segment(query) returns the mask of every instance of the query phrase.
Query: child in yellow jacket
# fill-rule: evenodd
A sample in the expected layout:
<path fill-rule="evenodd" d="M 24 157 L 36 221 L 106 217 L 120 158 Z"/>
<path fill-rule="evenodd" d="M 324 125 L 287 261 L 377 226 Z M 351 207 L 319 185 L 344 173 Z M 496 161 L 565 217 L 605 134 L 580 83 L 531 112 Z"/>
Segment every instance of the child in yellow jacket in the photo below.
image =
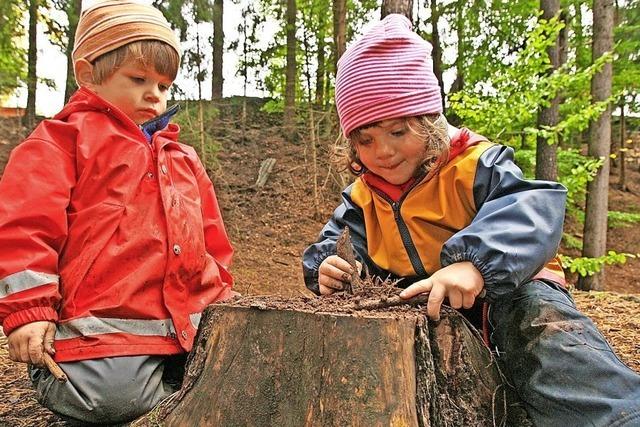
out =
<path fill-rule="evenodd" d="M 336 254 L 336 240 L 346 225 L 351 232 L 357 258 L 370 274 L 399 281 L 404 299 L 428 292 L 428 317 L 437 321 L 443 301 L 473 317 L 482 306 L 480 298 L 488 302 L 489 340 L 510 383 L 514 385 L 536 425 L 552 426 L 617 425 L 638 425 L 640 421 L 640 377 L 619 361 L 593 323 L 578 311 L 564 285 L 564 275 L 556 255 L 562 232 L 567 189 L 555 182 L 526 180 L 513 160 L 513 149 L 490 142 L 469 130 L 451 126 L 443 115 L 441 91 L 433 70 L 430 44 L 411 31 L 409 19 L 392 13 L 346 50 L 338 64 L 335 98 L 348 154 L 347 165 L 358 178 L 342 193 L 342 202 L 321 232 L 318 241 L 304 252 L 303 266 L 306 285 L 317 294 L 326 295 L 340 290 L 351 275 L 351 266 Z"/>

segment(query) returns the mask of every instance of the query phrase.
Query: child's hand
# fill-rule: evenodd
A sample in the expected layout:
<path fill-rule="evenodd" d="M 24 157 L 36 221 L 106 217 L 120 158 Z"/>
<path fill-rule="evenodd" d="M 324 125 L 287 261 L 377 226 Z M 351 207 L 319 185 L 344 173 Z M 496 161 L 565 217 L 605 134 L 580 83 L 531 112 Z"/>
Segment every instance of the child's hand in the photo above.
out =
<path fill-rule="evenodd" d="M 52 356 L 55 352 L 53 345 L 56 330 L 55 323 L 47 321 L 38 321 L 23 325 L 9 334 L 8 338 L 9 356 L 11 360 L 18 362 L 30 363 L 37 366 L 44 366 L 43 358 L 44 350 Z"/>
<path fill-rule="evenodd" d="M 440 307 L 446 296 L 449 301 L 449 305 L 453 308 L 458 309 L 462 307 L 467 308 L 471 308 L 475 302 L 475 298 L 480 294 L 484 286 L 484 280 L 481 274 L 471 262 L 466 261 L 452 264 L 437 271 L 427 279 L 416 282 L 400 293 L 400 297 L 406 299 L 410 298 L 422 293 L 429 293 L 427 308 L 428 316 L 433 320 L 439 320 L 440 316 Z"/>
<path fill-rule="evenodd" d="M 322 262 L 319 268 L 318 284 L 321 296 L 331 294 L 344 288 L 344 283 L 349 281 L 351 278 L 352 268 L 348 262 L 342 258 L 336 255 L 331 255 Z M 359 273 L 362 270 L 362 264 L 358 261 L 356 261 Z"/>

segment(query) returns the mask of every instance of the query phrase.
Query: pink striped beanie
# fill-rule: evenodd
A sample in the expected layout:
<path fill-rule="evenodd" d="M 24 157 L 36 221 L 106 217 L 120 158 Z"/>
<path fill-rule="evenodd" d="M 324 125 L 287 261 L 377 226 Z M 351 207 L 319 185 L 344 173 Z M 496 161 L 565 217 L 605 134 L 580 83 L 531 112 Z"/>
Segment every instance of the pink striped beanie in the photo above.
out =
<path fill-rule="evenodd" d="M 390 14 L 346 50 L 338 63 L 335 88 L 335 98 L 343 134 L 346 138 L 355 128 L 381 120 L 418 115 L 442 113 L 442 100 L 439 84 L 433 71 L 432 46 L 411 30 L 411 23 L 404 15 Z"/>

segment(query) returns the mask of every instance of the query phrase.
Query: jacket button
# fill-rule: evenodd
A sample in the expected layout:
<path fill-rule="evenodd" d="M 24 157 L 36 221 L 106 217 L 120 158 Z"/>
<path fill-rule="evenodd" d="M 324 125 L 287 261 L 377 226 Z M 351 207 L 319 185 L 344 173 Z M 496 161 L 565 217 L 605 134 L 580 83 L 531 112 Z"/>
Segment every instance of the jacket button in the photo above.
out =
<path fill-rule="evenodd" d="M 162 164 L 161 166 L 161 170 L 163 174 L 167 174 L 167 169 L 166 165 Z"/>
<path fill-rule="evenodd" d="M 181 251 L 181 247 L 177 244 L 174 244 L 173 249 L 174 254 L 176 255 L 180 255 Z"/>
<path fill-rule="evenodd" d="M 182 338 L 186 340 L 188 337 L 188 336 L 187 332 L 183 330 L 181 333 Z"/>
<path fill-rule="evenodd" d="M 153 179 L 154 178 L 154 174 L 152 172 L 148 172 L 147 174 L 147 178 L 149 179 Z"/>

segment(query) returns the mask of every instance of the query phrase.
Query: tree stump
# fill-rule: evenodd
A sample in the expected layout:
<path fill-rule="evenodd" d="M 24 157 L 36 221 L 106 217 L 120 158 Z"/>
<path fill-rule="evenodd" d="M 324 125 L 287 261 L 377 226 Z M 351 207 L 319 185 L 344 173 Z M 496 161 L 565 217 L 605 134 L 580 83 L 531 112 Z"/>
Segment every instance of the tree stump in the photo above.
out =
<path fill-rule="evenodd" d="M 490 353 L 475 330 L 454 310 L 446 310 L 438 324 L 428 321 L 420 309 L 406 306 L 379 310 L 339 310 L 340 304 L 326 305 L 326 299 L 303 298 L 253 297 L 235 302 L 210 306 L 204 312 L 194 348 L 189 357 L 182 389 L 133 425 L 191 426 L 195 425 L 234 426 L 467 426 L 530 425 L 522 408 L 514 403 Z"/>

